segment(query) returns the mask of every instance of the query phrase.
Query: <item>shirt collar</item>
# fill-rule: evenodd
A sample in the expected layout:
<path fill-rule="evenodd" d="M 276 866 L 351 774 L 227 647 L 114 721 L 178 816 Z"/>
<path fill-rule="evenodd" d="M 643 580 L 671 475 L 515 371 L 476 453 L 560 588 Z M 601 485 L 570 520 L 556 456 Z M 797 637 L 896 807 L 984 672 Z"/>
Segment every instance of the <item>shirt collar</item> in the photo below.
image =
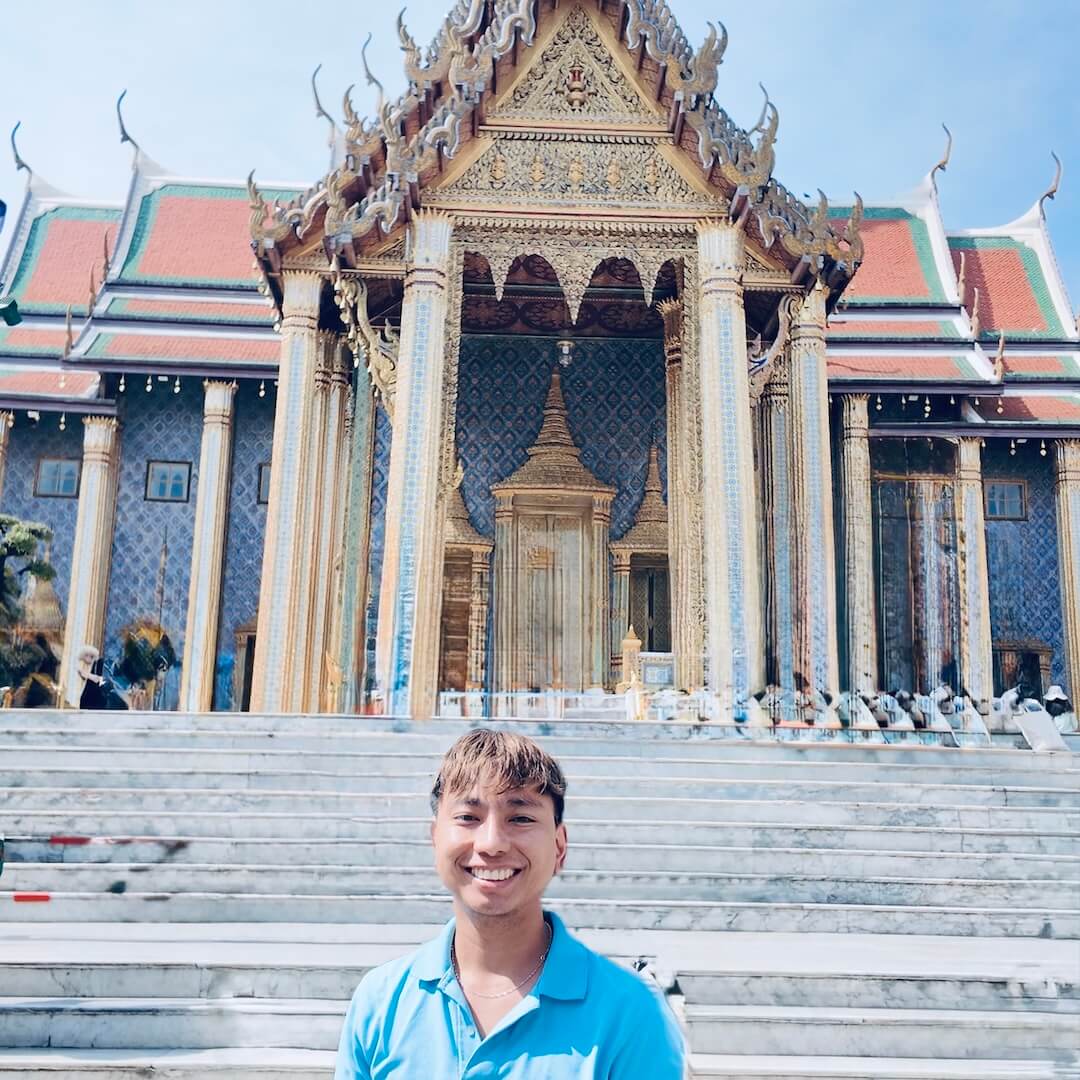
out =
<path fill-rule="evenodd" d="M 559 916 L 547 910 L 544 915 L 552 927 L 552 942 L 544 968 L 534 990 L 535 995 L 565 1000 L 581 1000 L 586 996 L 588 969 L 588 949 L 568 932 Z M 456 920 L 451 918 L 437 937 L 421 947 L 417 952 L 413 967 L 414 972 L 419 982 L 440 983 L 453 975 L 450 952 Z"/>

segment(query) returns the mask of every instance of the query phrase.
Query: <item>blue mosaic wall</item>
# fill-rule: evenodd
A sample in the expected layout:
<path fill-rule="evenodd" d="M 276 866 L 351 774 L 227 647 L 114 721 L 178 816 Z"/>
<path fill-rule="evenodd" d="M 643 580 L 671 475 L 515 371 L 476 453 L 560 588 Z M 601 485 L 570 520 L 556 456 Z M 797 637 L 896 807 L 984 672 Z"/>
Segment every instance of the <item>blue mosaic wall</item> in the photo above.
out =
<path fill-rule="evenodd" d="M 229 514 L 226 537 L 214 689 L 214 709 L 227 710 L 234 708 L 235 631 L 257 615 L 267 507 L 257 502 L 259 465 L 271 461 L 276 394 L 271 384 L 267 384 L 264 398 L 258 397 L 258 382 L 242 379 L 236 392 Z"/>
<path fill-rule="evenodd" d="M 78 459 L 82 456 L 83 427 L 81 416 L 67 417 L 65 431 L 59 431 L 59 414 L 43 413 L 38 424 L 31 424 L 24 413 L 19 413 L 10 435 L 3 492 L 0 496 L 0 510 L 20 518 L 46 524 L 54 533 L 50 557 L 57 574 L 53 584 L 65 613 L 69 586 L 78 500 L 74 498 L 39 497 L 33 494 L 38 460 L 43 457 Z"/>
<path fill-rule="evenodd" d="M 665 417 L 666 392 L 661 341 L 585 339 L 576 342 L 573 361 L 561 374 L 571 435 L 582 450 L 582 461 L 598 479 L 618 488 L 612 507 L 611 537 L 616 540 L 630 528 L 643 495 L 649 445 L 654 441 L 659 444 L 661 475 L 666 494 Z M 523 463 L 541 427 L 543 405 L 556 356 L 552 339 L 517 336 L 465 336 L 461 344 L 457 406 L 457 441 L 465 472 L 462 494 L 474 525 L 485 537 L 494 537 L 494 503 L 489 487 L 506 478 Z"/>
<path fill-rule="evenodd" d="M 1052 457 L 1040 457 L 1035 442 L 1020 445 L 1015 456 L 1010 455 L 1006 440 L 988 440 L 983 460 L 984 477 L 1026 481 L 1028 508 L 1027 521 L 987 520 L 986 527 L 990 588 L 991 627 L 994 641 L 1035 639 L 1053 648 L 1051 680 L 1064 686 L 1067 681 L 1063 650 L 1063 623 L 1061 607 Z"/>
<path fill-rule="evenodd" d="M 366 616 L 366 669 L 368 682 L 372 682 L 374 670 L 375 642 L 385 536 L 386 498 L 392 436 L 392 429 L 388 416 L 380 404 L 376 407 L 371 504 L 371 530 L 369 568 L 369 598 Z"/>
<path fill-rule="evenodd" d="M 121 454 L 116 519 L 106 623 L 104 654 L 112 660 L 120 658 L 120 628 L 143 614 L 160 621 L 168 633 L 178 656 L 182 658 L 187 606 L 203 407 L 203 391 L 200 380 L 185 379 L 180 393 L 174 395 L 171 382 L 154 382 L 151 394 L 144 391 L 142 381 L 130 380 L 126 393 L 118 396 Z M 144 499 L 148 460 L 192 462 L 189 500 L 185 503 L 154 502 Z M 167 676 L 162 708 L 175 708 L 178 700 L 180 673 L 178 664 Z M 162 550 L 167 537 L 168 552 L 165 564 L 163 599 L 159 612 L 157 592 Z"/>

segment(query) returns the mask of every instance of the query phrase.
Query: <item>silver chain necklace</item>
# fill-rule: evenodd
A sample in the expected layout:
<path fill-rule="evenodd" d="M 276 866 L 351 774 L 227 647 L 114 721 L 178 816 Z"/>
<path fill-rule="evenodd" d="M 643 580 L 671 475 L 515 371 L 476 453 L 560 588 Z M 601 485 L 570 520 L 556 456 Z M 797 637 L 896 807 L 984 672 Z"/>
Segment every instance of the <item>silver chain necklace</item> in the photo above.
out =
<path fill-rule="evenodd" d="M 519 990 L 533 979 L 543 966 L 549 954 L 553 938 L 553 931 L 551 925 L 545 922 L 548 932 L 548 942 L 536 965 L 525 978 L 509 989 L 495 994 L 486 994 L 473 991 L 468 996 L 489 1000 L 501 999 Z M 453 971 L 456 979 L 464 990 L 456 955 L 455 943 L 451 943 L 451 959 Z"/>

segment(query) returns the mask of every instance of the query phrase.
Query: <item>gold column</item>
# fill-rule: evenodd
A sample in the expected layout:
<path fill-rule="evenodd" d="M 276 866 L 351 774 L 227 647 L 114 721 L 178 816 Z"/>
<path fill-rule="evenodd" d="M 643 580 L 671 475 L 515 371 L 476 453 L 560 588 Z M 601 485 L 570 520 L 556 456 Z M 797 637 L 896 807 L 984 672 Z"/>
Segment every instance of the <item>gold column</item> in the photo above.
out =
<path fill-rule="evenodd" d="M 304 670 L 295 680 L 295 708 L 310 712 L 320 711 L 326 700 L 328 682 L 338 677 L 326 660 L 326 646 L 332 617 L 331 588 L 335 562 L 340 552 L 343 494 L 341 480 L 345 399 L 349 386 L 341 369 L 341 347 L 337 335 L 320 334 L 321 355 L 315 372 L 311 456 L 312 487 L 307 507 L 308 524 L 305 530 L 310 547 L 310 571 L 304 599 Z"/>
<path fill-rule="evenodd" d="M 794 621 L 794 674 L 796 690 L 829 692 L 835 701 L 839 691 L 838 641 L 836 611 L 834 522 L 828 396 L 825 350 L 826 289 L 818 282 L 800 304 L 792 332 L 790 394 L 792 466 L 791 473 L 793 520 L 793 595 L 798 605 Z"/>
<path fill-rule="evenodd" d="M 592 504 L 592 568 L 593 578 L 591 592 L 592 605 L 591 634 L 592 657 L 589 675 L 591 686 L 603 688 L 608 685 L 611 665 L 611 622 L 609 550 L 611 501 L 610 497 L 594 497 Z"/>
<path fill-rule="evenodd" d="M 387 712 L 421 718 L 430 717 L 435 710 L 442 580 L 439 511 L 444 505 L 439 496 L 442 450 L 442 405 L 447 319 L 450 297 L 449 271 L 453 222 L 448 216 L 435 212 L 419 212 L 410 226 L 408 264 L 402 309 L 394 428 L 387 488 L 385 552 L 381 579 L 376 650 L 376 678 Z"/>
<path fill-rule="evenodd" d="M 613 553 L 613 585 L 610 648 L 614 647 L 615 641 L 621 643 L 626 634 L 630 624 L 630 586 L 631 552 L 624 549 L 616 549 Z M 619 658 L 613 658 L 611 664 L 613 671 L 621 669 L 621 652 Z"/>
<path fill-rule="evenodd" d="M 359 703 L 365 677 L 364 666 L 366 655 L 366 617 L 368 605 L 372 478 L 374 452 L 375 406 L 370 376 L 362 361 L 355 369 L 356 387 L 347 400 L 344 437 L 350 446 L 346 468 L 348 492 L 345 516 L 339 586 L 335 586 L 335 603 L 341 616 L 331 626 L 332 643 L 331 650 L 340 671 L 341 683 L 331 711 L 353 712 Z"/>
<path fill-rule="evenodd" d="M 514 673 L 516 669 L 514 650 L 522 647 L 514 631 L 514 603 L 510 600 L 517 571 L 515 564 L 515 546 L 513 536 L 513 495 L 496 496 L 495 507 L 494 590 L 494 611 L 496 615 L 492 689 L 495 693 L 505 693 L 521 688 L 514 685 Z"/>
<path fill-rule="evenodd" d="M 117 419 L 110 417 L 88 416 L 83 419 L 84 433 L 81 475 L 65 627 L 62 681 L 65 702 L 78 708 L 81 685 L 78 675 L 78 652 L 86 644 L 102 650 L 114 527 L 119 452 Z"/>
<path fill-rule="evenodd" d="M 293 680 L 303 661 L 303 643 L 299 635 L 301 610 L 310 558 L 310 538 L 305 534 L 308 501 L 311 492 L 310 459 L 314 376 L 320 353 L 318 321 L 322 276 L 316 271 L 288 270 L 284 274 L 282 341 L 274 428 L 270 490 L 260 592 L 251 702 L 251 712 L 282 712 L 291 710 Z"/>
<path fill-rule="evenodd" d="M 204 385 L 204 412 L 199 465 L 189 591 L 179 705 L 180 711 L 205 712 L 212 708 L 224 553 L 229 504 L 233 425 L 236 382 L 205 380 Z"/>
<path fill-rule="evenodd" d="M 487 630 L 490 584 L 490 549 L 472 549 L 471 570 L 471 589 L 469 619 L 468 665 L 466 687 L 467 691 L 483 691 L 485 687 Z"/>
<path fill-rule="evenodd" d="M 766 563 L 765 589 L 767 680 L 781 688 L 780 719 L 795 720 L 793 661 L 795 598 L 792 591 L 791 430 L 789 359 L 786 351 L 774 361 L 774 367 L 763 389 L 759 407 L 760 467 L 764 499 L 763 546 Z"/>
<path fill-rule="evenodd" d="M 764 677 L 756 507 L 745 319 L 741 279 L 744 265 L 743 235 L 738 227 L 722 219 L 698 222 L 700 366 L 702 447 L 702 510 L 704 534 L 707 687 L 715 697 L 720 717 L 761 720 L 760 708 L 752 696 L 763 687 Z"/>
<path fill-rule="evenodd" d="M 1080 696 L 1080 439 L 1062 439 L 1055 442 L 1055 483 L 1059 568 L 1065 657 L 1069 696 L 1075 704 Z"/>
<path fill-rule="evenodd" d="M 985 535 L 984 502 L 981 457 L 981 436 L 967 436 L 958 439 L 956 482 L 956 497 L 958 528 L 958 585 L 960 616 L 960 679 L 974 705 L 988 709 L 993 690 L 988 561 Z"/>
<path fill-rule="evenodd" d="M 10 431 L 14 418 L 13 413 L 8 410 L 0 410 L 0 504 L 1 506 L 4 490 L 4 482 L 6 478 L 6 468 L 10 437 Z"/>
<path fill-rule="evenodd" d="M 869 439 L 868 394 L 846 394 L 841 397 L 840 467 L 842 490 L 842 523 L 845 594 L 846 690 L 871 696 L 877 689 L 877 623 L 873 557 L 872 491 Z"/>

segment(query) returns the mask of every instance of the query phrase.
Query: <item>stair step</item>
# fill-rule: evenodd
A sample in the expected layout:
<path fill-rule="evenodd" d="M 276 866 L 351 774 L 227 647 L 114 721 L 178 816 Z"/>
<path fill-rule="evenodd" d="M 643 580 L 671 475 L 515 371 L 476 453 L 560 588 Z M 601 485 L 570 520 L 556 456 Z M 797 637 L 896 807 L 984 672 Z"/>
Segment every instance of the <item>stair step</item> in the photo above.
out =
<path fill-rule="evenodd" d="M 1075 1015 L 1050 1012 L 937 1010 L 933 1009 L 787 1007 L 751 1005 L 685 1005 L 685 1018 L 694 1052 L 713 1054 L 759 1054 L 766 1051 L 777 1054 L 814 1056 L 840 1053 L 866 1057 L 1023 1058 L 1042 1056 L 1070 1058 L 1076 1050 L 1077 1021 Z"/>
<path fill-rule="evenodd" d="M 220 1077 L 224 1080 L 257 1080 L 266 1076 L 279 1080 L 325 1080 L 333 1073 L 335 1052 L 262 1047 L 241 1049 L 183 1050 L 0 1050 L 0 1075 L 7 1080 L 40 1080 L 51 1076 L 67 1080 L 74 1076 L 87 1076 L 99 1080 L 130 1080 L 152 1076 L 157 1080 L 201 1080 L 205 1077 Z"/>
<path fill-rule="evenodd" d="M 1080 1075 L 1061 1071 L 1052 1063 L 1038 1060 L 932 1059 L 864 1057 L 826 1057 L 693 1054 L 692 1073 L 695 1080 L 825 1080 L 1061 1080 L 1068 1075 Z"/>

